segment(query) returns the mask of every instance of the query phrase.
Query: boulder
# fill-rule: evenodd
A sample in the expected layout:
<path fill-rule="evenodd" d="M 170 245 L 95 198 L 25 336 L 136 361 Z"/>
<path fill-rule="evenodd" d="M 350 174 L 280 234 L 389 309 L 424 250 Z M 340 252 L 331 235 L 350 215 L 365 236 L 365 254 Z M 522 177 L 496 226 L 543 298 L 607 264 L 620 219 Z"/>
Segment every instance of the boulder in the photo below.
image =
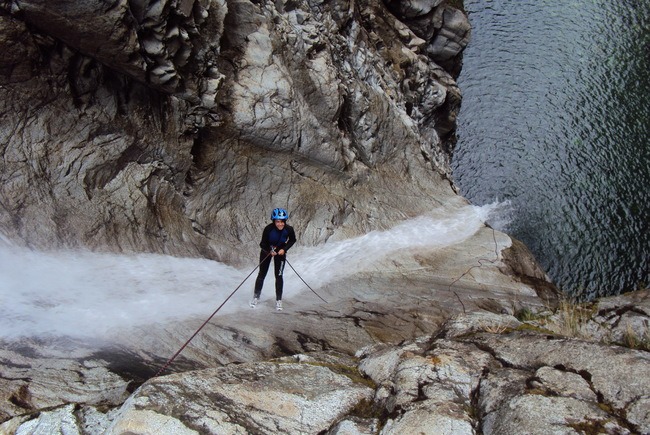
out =
<path fill-rule="evenodd" d="M 325 366 L 306 364 L 268 362 L 245 364 L 224 368 L 168 376 L 151 380 L 138 389 L 124 405 L 107 433 L 112 434 L 158 434 L 162 431 L 191 434 L 280 433 L 318 433 L 328 429 L 343 416 L 349 413 L 358 403 L 371 397 L 372 391 L 368 386 L 356 383 L 344 375 L 337 374 Z"/>
<path fill-rule="evenodd" d="M 64 350 L 61 345 L 51 345 L 52 353 L 40 352 L 34 349 L 39 347 L 37 343 L 31 342 L 32 352 L 25 352 L 29 345 L 25 339 L 21 345 L 7 344 L 0 353 L 3 362 L 0 366 L 0 376 L 3 381 L 0 385 L 0 396 L 3 400 L 3 405 L 0 411 L 0 419 L 4 420 L 20 414 L 35 412 L 69 403 L 78 403 L 92 405 L 114 406 L 122 403 L 129 395 L 128 388 L 129 382 L 107 368 L 107 362 L 100 359 L 93 359 L 89 354 L 78 349 L 74 352 L 68 348 Z"/>
<path fill-rule="evenodd" d="M 461 315 L 447 323 L 436 337 L 426 337 L 398 347 L 369 348 L 360 352 L 360 370 L 378 384 L 374 397 L 391 415 L 384 429 L 386 433 L 424 432 L 429 433 L 506 434 L 529 433 L 574 433 L 582 431 L 593 431 L 599 433 L 645 433 L 649 421 L 647 412 L 640 409 L 648 403 L 648 377 L 643 375 L 650 366 L 650 356 L 644 351 L 575 339 L 563 339 L 518 326 L 506 315 L 473 315 Z"/>
<path fill-rule="evenodd" d="M 156 377 L 145 382 L 120 406 L 83 405 L 77 406 L 62 404 L 43 412 L 15 417 L 2 424 L 1 429 L 10 433 L 30 433 L 38 428 L 47 428 L 48 433 L 104 433 L 121 434 L 186 433 L 275 433 L 382 434 L 415 433 L 439 434 L 598 433 L 625 434 L 645 433 L 650 426 L 648 371 L 650 357 L 647 351 L 604 343 L 597 339 L 562 337 L 538 327 L 531 321 L 520 321 L 507 314 L 475 311 L 453 316 L 434 333 L 399 343 L 377 343 L 364 346 L 353 355 L 326 347 L 304 346 L 312 350 L 263 362 L 247 362 Z M 614 309 L 621 298 L 601 302 Z"/>

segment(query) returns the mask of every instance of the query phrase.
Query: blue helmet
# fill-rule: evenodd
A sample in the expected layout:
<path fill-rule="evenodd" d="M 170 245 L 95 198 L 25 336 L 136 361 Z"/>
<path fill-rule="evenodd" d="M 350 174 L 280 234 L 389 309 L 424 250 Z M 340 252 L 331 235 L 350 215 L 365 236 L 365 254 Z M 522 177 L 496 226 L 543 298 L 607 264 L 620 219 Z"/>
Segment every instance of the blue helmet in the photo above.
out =
<path fill-rule="evenodd" d="M 282 208 L 276 208 L 272 211 L 271 216 L 271 220 L 285 220 L 285 222 L 288 218 L 288 214 L 286 210 Z"/>

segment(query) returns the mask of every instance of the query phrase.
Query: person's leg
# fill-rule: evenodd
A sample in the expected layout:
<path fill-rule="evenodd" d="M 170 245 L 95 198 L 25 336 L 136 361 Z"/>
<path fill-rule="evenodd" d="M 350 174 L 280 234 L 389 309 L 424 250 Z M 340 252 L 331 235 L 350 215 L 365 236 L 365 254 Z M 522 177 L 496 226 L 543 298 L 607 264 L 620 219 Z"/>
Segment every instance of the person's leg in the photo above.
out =
<path fill-rule="evenodd" d="M 267 255 L 264 251 L 261 251 L 260 256 L 260 261 L 259 270 L 255 284 L 254 291 L 254 298 L 259 298 L 261 294 L 262 289 L 265 277 L 266 277 L 271 261 L 271 257 Z"/>
<path fill-rule="evenodd" d="M 283 290 L 283 272 L 285 264 L 285 256 L 276 255 L 274 258 L 274 265 L 275 283 L 276 297 L 276 301 L 282 300 Z"/>

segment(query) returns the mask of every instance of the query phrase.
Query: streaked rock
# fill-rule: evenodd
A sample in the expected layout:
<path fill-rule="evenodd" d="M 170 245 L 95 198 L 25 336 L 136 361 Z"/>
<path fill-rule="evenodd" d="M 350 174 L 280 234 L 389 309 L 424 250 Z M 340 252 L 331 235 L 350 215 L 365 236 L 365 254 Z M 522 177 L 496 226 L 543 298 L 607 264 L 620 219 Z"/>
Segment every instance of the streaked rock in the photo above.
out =
<path fill-rule="evenodd" d="M 404 218 L 430 212 L 441 205 L 465 206 L 441 174 L 449 174 L 449 155 L 443 144 L 454 129 L 461 96 L 452 74 L 421 53 L 430 40 L 419 36 L 378 0 L 356 2 L 251 2 L 247 0 L 173 1 L 65 1 L 19 0 L 2 6 L 3 33 L 9 55 L 2 61 L 0 81 L 10 85 L 0 89 L 3 139 L 2 197 L 8 213 L 0 215 L 0 228 L 14 243 L 43 248 L 82 248 L 206 257 L 235 264 L 247 263 L 257 248 L 258 220 L 252 216 L 263 216 L 280 202 L 289 208 L 302 243 L 313 244 L 385 228 Z M 390 205 L 377 215 L 377 200 Z M 446 8 L 433 2 L 426 7 Z"/>
<path fill-rule="evenodd" d="M 371 398 L 372 390 L 364 385 L 357 385 L 344 375 L 338 375 L 326 367 L 308 364 L 282 363 L 254 363 L 169 376 L 153 379 L 144 384 L 123 406 L 108 433 L 113 434 L 157 434 L 163 428 L 174 428 L 175 433 L 195 433 L 214 434 L 237 433 L 318 433 L 329 428 L 361 401 Z"/>

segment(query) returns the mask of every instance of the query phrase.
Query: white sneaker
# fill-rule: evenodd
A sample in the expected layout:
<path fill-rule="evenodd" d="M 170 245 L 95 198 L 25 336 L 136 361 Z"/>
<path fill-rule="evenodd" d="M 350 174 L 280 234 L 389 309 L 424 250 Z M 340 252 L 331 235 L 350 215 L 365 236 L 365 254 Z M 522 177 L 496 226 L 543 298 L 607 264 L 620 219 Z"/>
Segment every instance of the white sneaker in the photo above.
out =
<path fill-rule="evenodd" d="M 255 299 L 254 297 L 250 303 L 250 307 L 252 308 L 255 308 L 259 301 L 259 298 L 255 297 Z"/>
<path fill-rule="evenodd" d="M 281 300 L 277 300 L 276 303 L 276 310 L 278 311 L 282 311 L 283 309 L 282 305 L 282 301 Z"/>

